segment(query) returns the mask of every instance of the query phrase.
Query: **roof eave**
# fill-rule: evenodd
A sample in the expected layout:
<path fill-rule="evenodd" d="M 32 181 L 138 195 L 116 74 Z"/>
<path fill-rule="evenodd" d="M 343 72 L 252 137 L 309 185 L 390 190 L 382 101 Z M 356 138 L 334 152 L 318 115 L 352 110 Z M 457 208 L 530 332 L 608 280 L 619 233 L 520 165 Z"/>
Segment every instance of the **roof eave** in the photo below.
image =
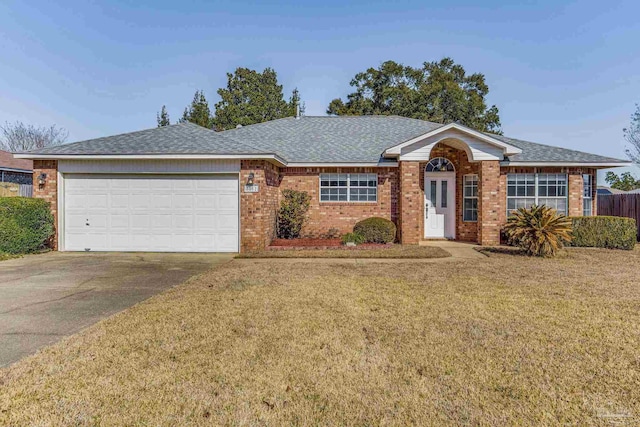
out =
<path fill-rule="evenodd" d="M 552 162 L 536 161 L 510 161 L 507 160 L 499 162 L 501 166 L 517 166 L 540 167 L 587 167 L 598 168 L 621 167 L 629 166 L 633 164 L 632 162 L 623 162 L 625 161 L 613 162 L 604 161 L 602 162 L 584 162 L 556 161 Z"/>
<path fill-rule="evenodd" d="M 286 167 L 288 162 L 279 155 L 270 153 L 236 154 L 48 154 L 26 153 L 20 153 L 15 155 L 16 158 L 30 159 L 35 160 L 173 160 L 177 159 L 181 160 L 200 159 L 222 160 L 226 159 L 249 160 L 269 160 Z"/>

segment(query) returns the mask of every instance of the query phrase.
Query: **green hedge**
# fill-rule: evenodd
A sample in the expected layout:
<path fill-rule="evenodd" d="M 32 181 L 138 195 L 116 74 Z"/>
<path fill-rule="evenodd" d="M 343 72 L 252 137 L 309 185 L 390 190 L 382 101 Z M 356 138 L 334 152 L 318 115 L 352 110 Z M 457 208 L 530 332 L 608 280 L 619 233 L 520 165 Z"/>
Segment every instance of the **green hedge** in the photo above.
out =
<path fill-rule="evenodd" d="M 371 217 L 358 222 L 353 228 L 353 232 L 362 235 L 366 243 L 391 243 L 395 240 L 396 234 L 396 226 L 392 221 L 378 217 Z"/>
<path fill-rule="evenodd" d="M 41 199 L 16 197 L 0 198 L 0 252 L 13 254 L 32 253 L 45 248 L 49 245 L 54 231 L 54 220 L 49 208 L 49 203 Z"/>
<path fill-rule="evenodd" d="M 571 245 L 578 247 L 596 247 L 631 250 L 633 249 L 636 243 L 636 221 L 632 218 L 608 216 L 593 216 L 589 217 L 572 217 L 573 228 Z"/>

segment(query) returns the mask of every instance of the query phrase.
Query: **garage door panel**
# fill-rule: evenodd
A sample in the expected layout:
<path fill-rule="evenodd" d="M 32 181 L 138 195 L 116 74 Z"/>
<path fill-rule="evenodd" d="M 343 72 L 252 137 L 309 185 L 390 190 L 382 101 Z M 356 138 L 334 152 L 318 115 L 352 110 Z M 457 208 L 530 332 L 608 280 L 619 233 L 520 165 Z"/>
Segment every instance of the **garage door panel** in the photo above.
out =
<path fill-rule="evenodd" d="M 238 248 L 238 176 L 230 175 L 176 176 L 168 175 L 113 175 L 65 174 L 64 199 L 65 218 L 64 249 L 69 250 L 118 251 L 223 251 L 236 252 Z"/>

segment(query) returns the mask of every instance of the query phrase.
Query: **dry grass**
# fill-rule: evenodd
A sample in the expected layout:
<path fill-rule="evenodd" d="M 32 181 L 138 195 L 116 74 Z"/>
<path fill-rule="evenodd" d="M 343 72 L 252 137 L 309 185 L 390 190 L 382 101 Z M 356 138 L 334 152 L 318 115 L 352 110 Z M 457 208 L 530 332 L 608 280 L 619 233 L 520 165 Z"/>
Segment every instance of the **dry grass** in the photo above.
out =
<path fill-rule="evenodd" d="M 0 252 L 0 261 L 1 261 L 18 258 L 22 257 L 22 255 L 11 254 L 3 252 Z"/>
<path fill-rule="evenodd" d="M 638 425 L 640 421 L 640 249 L 632 252 L 585 249 L 573 249 L 561 259 L 539 259 L 494 252 L 486 260 L 349 264 L 301 262 L 280 265 L 276 262 L 234 261 L 102 322 L 7 369 L 0 371 L 0 425 L 442 425 L 613 425 Z"/>
<path fill-rule="evenodd" d="M 270 250 L 251 252 L 238 255 L 238 258 L 347 258 L 351 259 L 370 258 L 384 259 L 385 258 L 405 258 L 409 259 L 426 258 L 439 258 L 450 257 L 449 253 L 442 249 L 437 247 L 424 247 L 413 245 L 395 245 L 385 248 L 347 249 L 343 248 L 329 249 L 302 249 Z"/>

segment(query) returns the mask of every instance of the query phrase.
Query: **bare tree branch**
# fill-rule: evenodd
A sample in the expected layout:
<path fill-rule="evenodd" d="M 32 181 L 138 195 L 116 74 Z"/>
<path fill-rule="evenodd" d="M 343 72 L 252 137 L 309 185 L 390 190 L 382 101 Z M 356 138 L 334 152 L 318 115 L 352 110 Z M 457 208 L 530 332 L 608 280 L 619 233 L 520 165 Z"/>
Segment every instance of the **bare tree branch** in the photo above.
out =
<path fill-rule="evenodd" d="M 0 149 L 12 152 L 20 152 L 43 148 L 48 146 L 59 145 L 65 142 L 68 136 L 68 131 L 62 128 L 57 128 L 56 125 L 38 127 L 30 124 L 25 124 L 17 120 L 14 124 L 6 122 L 4 125 L 0 125 Z"/>
<path fill-rule="evenodd" d="M 640 105 L 637 104 L 635 113 L 631 117 L 631 123 L 629 128 L 623 129 L 625 139 L 626 139 L 630 146 L 626 151 L 627 156 L 635 163 L 640 164 Z"/>

